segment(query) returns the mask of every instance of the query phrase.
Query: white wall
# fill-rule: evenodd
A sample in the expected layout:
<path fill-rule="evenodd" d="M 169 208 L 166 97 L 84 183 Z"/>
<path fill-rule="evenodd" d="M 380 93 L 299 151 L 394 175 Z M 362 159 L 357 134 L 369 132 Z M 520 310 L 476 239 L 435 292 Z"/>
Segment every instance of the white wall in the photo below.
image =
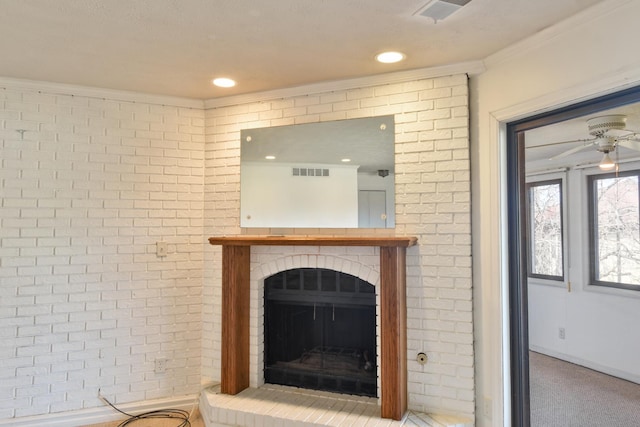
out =
<path fill-rule="evenodd" d="M 241 166 L 241 223 L 243 227 L 260 228 L 298 228 L 314 224 L 319 228 L 356 228 L 358 224 L 358 185 L 357 166 L 311 164 L 261 163 L 243 162 Z M 329 176 L 292 176 L 292 167 L 328 169 Z"/>
<path fill-rule="evenodd" d="M 568 268 L 566 274 L 566 284 L 529 278 L 529 340 L 531 349 L 633 381 L 640 382 L 640 367 L 637 362 L 637 356 L 640 352 L 640 340 L 636 329 L 629 326 L 640 324 L 640 312 L 637 308 L 640 301 L 640 292 L 628 290 L 589 286 L 587 203 L 586 176 L 603 173 L 596 167 L 584 169 L 570 169 L 565 175 L 567 190 L 564 194 L 569 221 L 566 221 Z M 620 166 L 620 171 L 637 169 L 640 165 L 627 163 Z M 565 328 L 565 338 L 560 340 L 558 328 Z"/>
<path fill-rule="evenodd" d="M 640 84 L 640 58 L 634 54 L 640 34 L 636 19 L 640 14 L 640 2 L 625 0 L 605 1 L 557 26 L 549 29 L 486 60 L 487 71 L 471 80 L 473 204 L 474 272 L 474 314 L 476 334 L 476 384 L 478 408 L 476 421 L 478 426 L 494 426 L 509 425 L 509 394 L 505 385 L 508 381 L 507 314 L 506 250 L 505 209 L 507 196 L 504 192 L 504 137 L 502 124 L 515 119 L 636 84 Z"/>

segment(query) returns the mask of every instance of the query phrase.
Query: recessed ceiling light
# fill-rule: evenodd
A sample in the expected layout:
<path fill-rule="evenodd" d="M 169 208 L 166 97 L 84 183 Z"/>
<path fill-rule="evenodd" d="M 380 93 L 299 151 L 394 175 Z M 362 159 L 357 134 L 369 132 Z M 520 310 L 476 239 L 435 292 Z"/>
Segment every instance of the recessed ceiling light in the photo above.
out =
<path fill-rule="evenodd" d="M 232 87 L 236 85 L 236 83 L 234 80 L 227 78 L 217 78 L 213 80 L 213 84 L 216 86 L 226 88 Z"/>
<path fill-rule="evenodd" d="M 395 63 L 401 61 L 405 59 L 405 55 L 400 52 L 390 51 L 388 52 L 384 52 L 377 55 L 376 58 L 377 61 L 383 63 Z"/>
<path fill-rule="evenodd" d="M 264 157 L 266 158 L 264 159 L 270 160 L 274 160 L 276 157 L 272 155 L 268 155 Z"/>
<path fill-rule="evenodd" d="M 349 162 L 352 160 L 348 158 L 344 158 L 342 159 L 341 160 L 341 161 L 347 163 L 345 162 Z"/>

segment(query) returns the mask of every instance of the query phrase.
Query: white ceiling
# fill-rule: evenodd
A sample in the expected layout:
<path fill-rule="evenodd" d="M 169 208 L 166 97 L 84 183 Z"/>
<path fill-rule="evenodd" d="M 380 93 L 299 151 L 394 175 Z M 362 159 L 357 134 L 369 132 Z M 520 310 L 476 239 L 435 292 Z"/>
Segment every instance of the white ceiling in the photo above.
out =
<path fill-rule="evenodd" d="M 0 0 L 0 76 L 200 99 L 206 99 L 292 87 L 314 83 L 481 60 L 602 0 L 474 0 L 443 21 L 412 15 L 430 0 Z M 407 61 L 394 65 L 377 64 L 372 57 L 383 50 L 399 50 L 407 54 Z M 218 75 L 237 79 L 238 85 L 231 89 L 214 88 L 209 82 Z"/>

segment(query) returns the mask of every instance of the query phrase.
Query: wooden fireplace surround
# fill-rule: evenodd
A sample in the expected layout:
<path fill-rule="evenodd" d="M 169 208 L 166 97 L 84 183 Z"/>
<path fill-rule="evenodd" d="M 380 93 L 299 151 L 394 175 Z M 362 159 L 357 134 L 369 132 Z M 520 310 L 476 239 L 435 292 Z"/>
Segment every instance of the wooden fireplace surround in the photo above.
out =
<path fill-rule="evenodd" d="M 376 246 L 380 248 L 380 319 L 381 335 L 380 342 L 381 352 L 379 360 L 381 371 L 381 417 L 400 421 L 407 409 L 406 301 L 406 248 L 417 243 L 417 237 L 351 237 L 299 236 L 237 236 L 233 237 L 209 237 L 210 245 L 222 245 L 222 316 L 221 389 L 222 393 L 233 395 L 249 387 L 249 330 L 250 252 L 251 246 L 267 245 L 276 246 Z"/>

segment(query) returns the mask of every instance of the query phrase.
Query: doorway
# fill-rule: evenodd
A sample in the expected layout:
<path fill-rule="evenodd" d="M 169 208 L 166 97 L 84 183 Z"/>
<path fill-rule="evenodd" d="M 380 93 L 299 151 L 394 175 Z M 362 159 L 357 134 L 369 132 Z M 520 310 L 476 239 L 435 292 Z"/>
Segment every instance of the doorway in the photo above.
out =
<path fill-rule="evenodd" d="M 530 416 L 528 295 L 527 272 L 527 234 L 525 216 L 526 209 L 525 170 L 525 132 L 534 129 L 629 104 L 640 102 L 640 86 L 558 109 L 507 124 L 507 153 L 506 160 L 507 168 L 506 191 L 509 196 L 507 201 L 508 221 L 508 242 L 509 258 L 508 273 L 509 287 L 511 391 L 512 413 L 511 425 L 521 427 L 531 426 Z"/>
<path fill-rule="evenodd" d="M 385 190 L 359 190 L 358 195 L 358 211 L 359 217 L 358 222 L 358 226 L 364 228 L 387 228 L 387 195 Z"/>

